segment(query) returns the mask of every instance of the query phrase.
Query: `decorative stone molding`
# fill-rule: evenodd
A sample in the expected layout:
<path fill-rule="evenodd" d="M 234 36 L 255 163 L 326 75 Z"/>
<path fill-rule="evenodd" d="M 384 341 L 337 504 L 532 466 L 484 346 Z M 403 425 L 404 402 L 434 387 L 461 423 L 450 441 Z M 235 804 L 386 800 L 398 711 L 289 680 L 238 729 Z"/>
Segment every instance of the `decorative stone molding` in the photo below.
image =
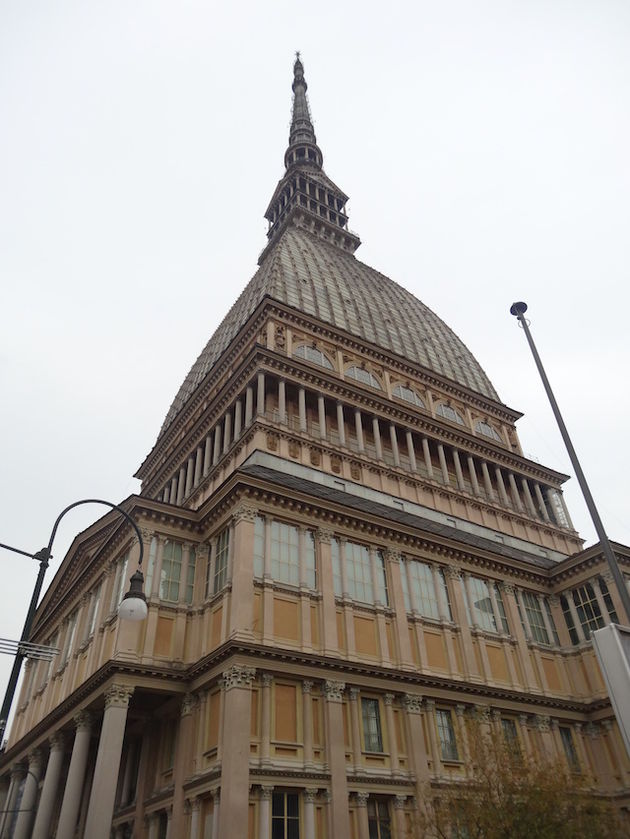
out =
<path fill-rule="evenodd" d="M 191 799 L 188 799 L 189 805 L 192 813 L 201 809 L 201 800 L 199 796 L 196 796 Z"/>
<path fill-rule="evenodd" d="M 405 710 L 409 713 L 421 713 L 423 704 L 423 700 L 422 696 L 414 694 L 405 694 L 403 698 L 403 703 Z"/>
<path fill-rule="evenodd" d="M 424 700 L 424 705 L 427 711 L 431 713 L 435 712 L 436 704 L 435 700 L 431 698 L 428 698 Z"/>
<path fill-rule="evenodd" d="M 305 694 L 311 694 L 313 689 L 314 685 L 313 681 L 306 680 L 302 682 L 302 693 Z"/>
<path fill-rule="evenodd" d="M 262 683 L 263 687 L 271 687 L 273 683 L 273 677 L 271 674 L 267 673 L 263 673 L 262 676 Z"/>
<path fill-rule="evenodd" d="M 345 683 L 340 681 L 327 680 L 324 684 L 324 692 L 325 698 L 329 701 L 341 702 L 343 699 L 343 693 L 345 689 Z"/>
<path fill-rule="evenodd" d="M 548 601 L 551 607 L 558 607 L 560 604 L 560 597 L 557 595 L 551 595 L 548 597 Z"/>
<path fill-rule="evenodd" d="M 254 506 L 245 502 L 241 502 L 234 510 L 232 516 L 232 520 L 236 523 L 243 521 L 254 522 L 258 512 L 257 508 Z"/>
<path fill-rule="evenodd" d="M 500 582 L 500 589 L 508 595 L 515 596 L 515 587 L 512 583 Z"/>
<path fill-rule="evenodd" d="M 592 722 L 588 722 L 585 727 L 585 733 L 592 739 L 599 737 L 601 732 L 598 726 Z"/>
<path fill-rule="evenodd" d="M 323 794 L 326 805 L 330 805 L 330 804 L 332 800 L 332 791 L 328 789 L 326 789 Z"/>
<path fill-rule="evenodd" d="M 272 796 L 274 790 L 274 786 L 270 785 L 260 785 L 260 795 L 263 800 L 270 800 Z"/>
<path fill-rule="evenodd" d="M 534 724 L 538 731 L 543 732 L 550 732 L 550 717 L 545 715 L 536 715 L 534 719 Z"/>
<path fill-rule="evenodd" d="M 60 751 L 64 751 L 66 744 L 67 740 L 65 735 L 62 731 L 58 731 L 53 734 L 50 738 L 50 750 Z"/>
<path fill-rule="evenodd" d="M 29 771 L 30 771 L 37 775 L 39 770 L 42 766 L 43 758 L 42 751 L 38 748 L 37 748 L 28 753 L 28 761 Z"/>
<path fill-rule="evenodd" d="M 206 560 L 209 554 L 210 546 L 206 543 L 199 543 L 195 547 L 196 560 L 201 561 Z"/>
<path fill-rule="evenodd" d="M 454 580 L 460 579 L 462 575 L 460 568 L 454 565 L 450 564 L 445 564 L 443 568 L 444 573 L 447 578 Z"/>
<path fill-rule="evenodd" d="M 355 793 L 355 797 L 356 803 L 358 807 L 367 807 L 367 803 L 369 798 L 369 793 L 365 791 L 360 791 Z"/>
<path fill-rule="evenodd" d="M 322 544 L 330 544 L 332 539 L 334 535 L 334 531 L 324 528 L 318 528 L 315 532 L 315 537 L 318 542 Z"/>
<path fill-rule="evenodd" d="M 192 714 L 197 704 L 197 699 L 195 695 L 187 693 L 184 697 L 182 701 L 181 710 L 181 717 L 188 716 Z"/>
<path fill-rule="evenodd" d="M 551 718 L 550 723 L 551 729 L 555 731 L 559 730 L 559 720 L 555 718 Z"/>
<path fill-rule="evenodd" d="M 402 794 L 397 794 L 394 798 L 393 805 L 394 809 L 401 810 L 405 808 L 407 799 L 407 796 Z"/>
<path fill-rule="evenodd" d="M 386 693 L 383 698 L 386 706 L 392 706 L 395 700 L 395 694 L 391 693 Z"/>
<path fill-rule="evenodd" d="M 106 711 L 109 707 L 127 708 L 135 688 L 124 685 L 113 684 L 112 686 L 105 691 L 105 707 Z"/>
<path fill-rule="evenodd" d="M 307 803 L 312 804 L 316 802 L 318 791 L 315 789 L 308 789 L 308 788 L 304 790 L 304 798 Z"/>
<path fill-rule="evenodd" d="M 255 668 L 243 665 L 232 665 L 228 670 L 224 671 L 222 681 L 223 687 L 226 691 L 236 687 L 250 689 L 256 673 Z"/>
<path fill-rule="evenodd" d="M 355 687 L 351 687 L 348 689 L 349 699 L 354 702 L 358 700 L 360 693 L 359 689 Z"/>
<path fill-rule="evenodd" d="M 83 710 L 75 714 L 73 718 L 74 723 L 77 730 L 82 729 L 90 729 L 92 721 L 92 715 L 87 710 Z"/>
<path fill-rule="evenodd" d="M 392 563 L 399 563 L 402 559 L 402 555 L 400 551 L 393 550 L 388 548 L 383 552 L 385 560 Z"/>
<path fill-rule="evenodd" d="M 491 721 L 490 709 L 488 705 L 482 704 L 475 704 L 473 707 L 472 712 L 474 719 L 478 722 L 482 724 L 489 724 Z"/>

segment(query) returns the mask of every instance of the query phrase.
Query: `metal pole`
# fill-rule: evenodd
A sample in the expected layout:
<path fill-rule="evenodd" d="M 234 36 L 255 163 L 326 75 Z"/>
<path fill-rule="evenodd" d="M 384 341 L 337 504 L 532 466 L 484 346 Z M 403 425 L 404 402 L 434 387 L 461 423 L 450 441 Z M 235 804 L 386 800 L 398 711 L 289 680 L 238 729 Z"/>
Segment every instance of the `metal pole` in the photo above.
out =
<path fill-rule="evenodd" d="M 140 530 L 129 514 L 119 506 L 107 501 L 99 499 L 85 499 L 73 503 L 65 508 L 59 515 L 55 521 L 47 547 L 42 549 L 36 554 L 30 554 L 15 548 L 5 545 L 0 546 L 17 553 L 37 559 L 41 563 L 31 599 L 21 637 L 20 644 L 29 640 L 30 633 L 43 583 L 45 573 L 52 555 L 52 547 L 61 519 L 72 509 L 80 505 L 96 503 L 105 505 L 119 512 L 131 525 L 135 531 L 138 538 L 140 549 L 138 564 L 141 568 L 143 556 L 143 544 Z M 19 644 L 18 651 L 15 657 L 9 680 L 0 712 L 0 748 L 3 741 L 8 718 L 13 701 L 24 655 Z"/>
<path fill-rule="evenodd" d="M 562 416 L 529 329 L 528 323 L 524 316 L 528 306 L 522 302 L 516 302 L 511 306 L 510 311 L 519 321 L 524 331 L 542 381 L 581 489 L 604 555 L 618 590 L 626 615 L 626 621 L 630 624 L 630 595 L 616 557 L 613 551 L 603 525 Z"/>

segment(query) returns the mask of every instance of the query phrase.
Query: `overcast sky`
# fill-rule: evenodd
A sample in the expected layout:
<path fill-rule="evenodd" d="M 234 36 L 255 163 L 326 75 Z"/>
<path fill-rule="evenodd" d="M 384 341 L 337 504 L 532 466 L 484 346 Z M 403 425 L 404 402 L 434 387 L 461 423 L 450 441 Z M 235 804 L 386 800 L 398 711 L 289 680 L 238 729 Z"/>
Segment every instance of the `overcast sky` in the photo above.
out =
<path fill-rule="evenodd" d="M 350 226 L 364 241 L 356 256 L 414 292 L 454 329 L 478 358 L 505 403 L 525 413 L 517 425 L 525 452 L 552 468 L 572 472 L 521 330 L 508 311 L 515 298 L 528 301 L 532 329 L 610 537 L 630 544 L 628 515 L 628 277 L 630 257 L 630 5 L 624 0 L 536 0 L 373 2 L 254 2 L 5 0 L 0 7 L 0 361 L 2 466 L 0 541 L 35 551 L 47 542 L 54 518 L 66 504 L 90 495 L 118 502 L 140 487 L 132 475 L 152 446 L 175 392 L 205 343 L 253 273 L 265 239 L 264 211 L 281 174 L 290 118 L 293 52 L 301 49 L 314 123 L 327 174 L 349 195 Z M 36 563 L 3 552 L 0 636 L 18 639 L 37 569 Z M 75 534 L 102 513 L 95 507 L 70 513 L 60 531 L 49 581 Z M 595 536 L 574 479 L 564 489 L 575 524 L 589 544 Z M 0 661 L 0 692 L 11 661 Z"/>

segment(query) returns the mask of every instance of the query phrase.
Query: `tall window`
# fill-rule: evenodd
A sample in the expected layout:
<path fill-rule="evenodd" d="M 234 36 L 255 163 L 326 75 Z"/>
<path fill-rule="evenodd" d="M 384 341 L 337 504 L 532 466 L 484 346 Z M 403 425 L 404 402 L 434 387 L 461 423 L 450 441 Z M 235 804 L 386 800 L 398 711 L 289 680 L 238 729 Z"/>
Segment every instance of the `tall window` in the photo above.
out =
<path fill-rule="evenodd" d="M 504 741 L 509 752 L 515 757 L 519 757 L 521 753 L 516 724 L 515 720 L 511 718 L 501 718 L 501 725 Z"/>
<path fill-rule="evenodd" d="M 573 590 L 569 596 L 572 596 L 576 611 L 586 637 L 590 637 L 591 632 L 604 626 L 605 620 L 601 612 L 592 584 L 588 582 L 578 588 Z"/>
<path fill-rule="evenodd" d="M 353 379 L 376 389 L 381 390 L 381 385 L 377 378 L 372 373 L 365 369 L 358 366 L 351 366 L 345 370 L 345 377 L 348 378 Z"/>
<path fill-rule="evenodd" d="M 415 405 L 422 408 L 426 408 L 425 404 L 422 398 L 413 390 L 411 388 L 400 385 L 396 385 L 391 392 L 393 396 Z"/>
<path fill-rule="evenodd" d="M 571 642 L 575 645 L 579 644 L 580 639 L 573 618 L 566 595 L 561 595 L 560 600 L 563 613 L 569 634 Z"/>
<path fill-rule="evenodd" d="M 196 563 L 196 553 L 193 546 L 189 546 L 188 559 L 185 586 L 185 602 L 188 604 L 192 604 L 193 600 Z"/>
<path fill-rule="evenodd" d="M 71 652 L 76 631 L 77 619 L 77 611 L 75 610 L 69 618 L 60 663 L 60 667 L 63 667 L 67 662 Z"/>
<path fill-rule="evenodd" d="M 85 639 L 89 639 L 93 636 L 95 629 L 98 610 L 100 602 L 102 587 L 102 583 L 98 583 L 96 587 L 92 591 L 89 603 L 89 609 L 86 624 L 86 630 Z"/>
<path fill-rule="evenodd" d="M 559 729 L 561 740 L 567 761 L 571 770 L 576 772 L 580 771 L 580 764 L 574 742 L 571 728 L 566 726 L 560 726 Z"/>
<path fill-rule="evenodd" d="M 497 584 L 471 576 L 468 580 L 468 592 L 464 579 L 461 579 L 469 623 L 487 631 L 509 633 L 509 628 L 500 589 Z"/>
<path fill-rule="evenodd" d="M 381 798 L 375 798 L 370 795 L 367 804 L 367 808 L 369 832 L 369 839 L 391 839 L 392 833 L 391 818 L 388 800 Z"/>
<path fill-rule="evenodd" d="M 117 561 L 111 600 L 110 605 L 110 613 L 117 610 L 124 594 L 127 581 L 127 572 L 129 555 L 128 551 L 122 558 Z"/>
<path fill-rule="evenodd" d="M 227 582 L 229 549 L 229 527 L 226 527 L 217 537 L 215 548 L 214 581 L 213 589 L 215 594 L 224 588 Z"/>
<path fill-rule="evenodd" d="M 150 540 L 149 555 L 145 577 L 145 582 L 144 591 L 146 596 L 150 597 L 152 589 L 153 579 L 155 571 L 155 567 L 157 551 L 157 539 L 154 535 Z"/>
<path fill-rule="evenodd" d="M 315 347 L 307 345 L 301 345 L 294 350 L 294 357 L 303 358 L 308 361 L 328 369 L 333 369 L 333 365 L 323 351 Z"/>
<path fill-rule="evenodd" d="M 441 752 L 441 756 L 443 760 L 448 761 L 458 760 L 459 756 L 453 723 L 451 710 L 436 709 L 436 722 Z"/>
<path fill-rule="evenodd" d="M 406 558 L 401 575 L 404 596 L 407 611 L 411 611 L 414 606 L 421 615 L 436 619 L 440 619 L 440 597 L 442 604 L 442 610 L 448 619 L 452 621 L 452 616 L 447 587 L 442 569 L 438 569 L 435 577 L 430 566 L 422 562 Z"/>
<path fill-rule="evenodd" d="M 255 521 L 254 532 L 254 576 L 261 579 L 264 573 L 267 544 L 267 529 L 269 537 L 269 560 L 271 575 L 274 580 L 296 586 L 303 583 L 311 589 L 316 589 L 316 570 L 314 533 L 309 530 L 303 530 L 292 525 L 258 516 Z"/>
<path fill-rule="evenodd" d="M 384 560 L 382 553 L 378 551 L 371 551 L 365 546 L 348 541 L 340 542 L 334 538 L 331 543 L 334 588 L 336 596 L 341 596 L 343 592 L 343 571 L 345 570 L 347 585 L 347 594 L 354 600 L 366 603 L 375 603 L 377 600 L 384 605 L 388 605 L 388 600 Z"/>
<path fill-rule="evenodd" d="M 440 403 L 436 409 L 436 415 L 444 418 L 452 422 L 462 425 L 465 425 L 464 420 L 460 413 L 453 407 L 444 403 Z"/>
<path fill-rule="evenodd" d="M 56 653 L 48 662 L 42 662 L 41 680 L 38 687 L 42 687 L 47 683 L 53 672 L 56 657 Z M 57 630 L 45 643 L 45 645 L 51 647 L 56 648 L 59 641 L 59 633 Z"/>
<path fill-rule="evenodd" d="M 300 832 L 299 825 L 299 793 L 275 792 L 272 795 L 272 834 L 271 839 L 299 839 Z"/>
<path fill-rule="evenodd" d="M 361 700 L 363 731 L 364 746 L 365 751 L 374 752 L 383 752 L 383 744 L 380 720 L 380 714 L 379 703 L 377 699 L 363 697 Z"/>
<path fill-rule="evenodd" d="M 178 602 L 179 598 L 182 564 L 182 547 L 181 543 L 169 540 L 164 545 L 160 575 L 160 599 L 169 602 Z"/>
<path fill-rule="evenodd" d="M 541 644 L 550 645 L 550 640 L 549 635 L 546 628 L 541 606 L 538 596 L 532 592 L 526 591 L 522 591 L 522 598 L 526 616 L 533 639 Z"/>

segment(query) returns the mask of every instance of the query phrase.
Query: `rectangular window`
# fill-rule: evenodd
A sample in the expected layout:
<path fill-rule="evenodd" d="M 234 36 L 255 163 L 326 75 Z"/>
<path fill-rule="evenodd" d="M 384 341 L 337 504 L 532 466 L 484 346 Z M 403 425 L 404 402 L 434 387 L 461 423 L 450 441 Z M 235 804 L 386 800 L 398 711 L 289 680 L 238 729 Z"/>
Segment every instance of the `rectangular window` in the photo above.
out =
<path fill-rule="evenodd" d="M 160 599 L 169 602 L 178 602 L 179 598 L 182 564 L 182 547 L 181 543 L 168 540 L 164 545 L 160 575 Z"/>
<path fill-rule="evenodd" d="M 486 581 L 473 577 L 468 577 L 469 583 L 470 598 L 467 596 L 465 579 L 462 579 L 462 585 L 464 588 L 464 597 L 467 609 L 470 623 L 479 627 L 487 631 L 496 632 L 497 626 L 489 590 Z"/>
<path fill-rule="evenodd" d="M 383 753 L 382 730 L 381 732 L 379 700 L 371 698 L 361 698 L 364 747 L 365 751 Z"/>
<path fill-rule="evenodd" d="M 501 724 L 504 741 L 510 753 L 515 757 L 519 758 L 521 753 L 516 724 L 515 720 L 510 718 L 501 718 Z"/>
<path fill-rule="evenodd" d="M 407 560 L 411 587 L 410 600 L 414 602 L 420 614 L 430 618 L 439 619 L 440 611 L 439 596 L 442 595 L 444 605 L 448 603 L 446 592 L 446 585 L 441 568 L 438 572 L 438 582 L 441 592 L 436 592 L 434 577 L 431 567 L 426 563 Z M 450 619 L 450 606 L 448 618 Z"/>
<path fill-rule="evenodd" d="M 299 585 L 299 528 L 277 521 L 272 521 L 270 528 L 270 545 L 272 578 L 277 581 L 288 583 L 295 586 Z"/>
<path fill-rule="evenodd" d="M 60 661 L 60 667 L 63 667 L 67 662 L 71 652 L 76 631 L 77 617 L 77 613 L 75 610 L 71 615 L 68 622 L 63 649 Z"/>
<path fill-rule="evenodd" d="M 501 592 L 499 585 L 495 582 L 493 585 L 493 589 L 495 596 L 495 600 L 498 612 L 498 617 L 503 633 L 509 634 L 509 626 Z"/>
<path fill-rule="evenodd" d="M 157 549 L 157 539 L 154 535 L 151 539 L 149 550 L 149 555 L 145 577 L 145 582 L 144 591 L 146 596 L 150 597 L 152 589 L 153 579 L 155 568 Z"/>
<path fill-rule="evenodd" d="M 459 759 L 457 744 L 452 718 L 452 714 L 450 710 L 438 709 L 436 712 L 436 721 L 442 760 L 449 761 L 454 761 Z"/>
<path fill-rule="evenodd" d="M 550 644 L 549 636 L 546 628 L 542 611 L 538 595 L 528 591 L 521 591 L 525 611 L 532 637 L 536 642 L 546 645 Z"/>
<path fill-rule="evenodd" d="M 186 577 L 185 602 L 188 604 L 192 604 L 193 600 L 196 563 L 196 553 L 194 547 L 190 545 L 189 550 Z"/>
<path fill-rule="evenodd" d="M 576 772 L 580 771 L 580 766 L 574 742 L 571 728 L 566 726 L 560 726 L 559 729 L 562 743 L 567 761 L 571 770 Z"/>
<path fill-rule="evenodd" d="M 580 639 L 579 638 L 567 599 L 566 595 L 561 595 L 560 600 L 563 613 L 572 644 L 577 645 Z"/>
<path fill-rule="evenodd" d="M 127 571 L 129 556 L 128 551 L 122 558 L 117 561 L 116 565 L 116 569 L 110 605 L 110 613 L 116 612 L 122 600 L 125 590 L 127 582 Z"/>
<path fill-rule="evenodd" d="M 551 628 L 553 637 L 553 641 L 555 645 L 559 646 L 560 642 L 555 623 L 548 598 L 546 597 L 542 597 L 543 604 L 548 618 L 549 624 Z"/>
<path fill-rule="evenodd" d="M 214 581 L 214 593 L 218 592 L 224 588 L 227 582 L 228 572 L 229 544 L 229 527 L 226 527 L 218 536 L 216 541 L 215 548 Z"/>
<path fill-rule="evenodd" d="M 333 539 L 331 544 L 334 591 L 337 596 L 341 596 L 346 593 L 354 600 L 365 603 L 374 604 L 377 600 L 384 605 L 388 605 L 388 596 L 384 558 L 381 551 L 370 551 L 366 546 L 348 541 L 342 541 L 343 551 L 338 540 Z M 342 562 L 344 563 L 348 591 L 343 593 L 343 585 Z"/>
<path fill-rule="evenodd" d="M 254 525 L 254 576 L 262 580 L 264 573 L 265 539 L 265 520 L 262 516 L 257 516 Z"/>
<path fill-rule="evenodd" d="M 48 662 L 42 662 L 42 672 L 41 670 L 42 676 L 39 687 L 43 687 L 49 680 L 54 670 L 56 657 L 56 653 Z M 59 633 L 55 632 L 45 643 L 46 646 L 56 648 L 59 640 Z"/>
<path fill-rule="evenodd" d="M 611 621 L 615 623 L 620 623 L 606 582 L 601 576 L 598 580 L 603 599 L 607 609 Z"/>
<path fill-rule="evenodd" d="M 376 798 L 370 795 L 367 804 L 369 835 L 369 839 L 391 839 L 392 835 L 392 831 L 390 811 L 388 801 L 382 798 Z"/>
<path fill-rule="evenodd" d="M 86 624 L 86 630 L 85 639 L 89 639 L 93 636 L 95 629 L 98 610 L 101 596 L 102 585 L 100 582 L 92 592 L 89 604 L 89 609 Z"/>
<path fill-rule="evenodd" d="M 587 583 L 573 590 L 571 594 L 585 637 L 589 638 L 592 631 L 601 628 L 605 625 L 605 621 L 598 604 L 596 596 L 591 583 Z"/>
<path fill-rule="evenodd" d="M 275 792 L 272 795 L 272 824 L 271 839 L 299 839 L 300 835 L 299 816 L 299 793 Z"/>

